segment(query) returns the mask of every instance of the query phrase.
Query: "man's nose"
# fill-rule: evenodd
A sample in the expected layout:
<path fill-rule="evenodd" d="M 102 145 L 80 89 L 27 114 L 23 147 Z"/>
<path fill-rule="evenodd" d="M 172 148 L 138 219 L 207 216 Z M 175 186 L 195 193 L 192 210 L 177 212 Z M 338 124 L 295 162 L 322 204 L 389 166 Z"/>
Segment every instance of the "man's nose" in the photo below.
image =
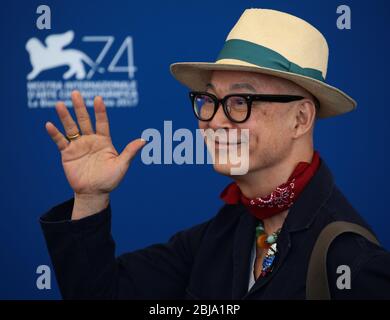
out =
<path fill-rule="evenodd" d="M 235 125 L 226 117 L 226 115 L 223 109 L 223 106 L 220 104 L 218 108 L 216 113 L 212 119 L 209 123 L 209 127 L 215 130 L 221 128 L 231 128 Z"/>

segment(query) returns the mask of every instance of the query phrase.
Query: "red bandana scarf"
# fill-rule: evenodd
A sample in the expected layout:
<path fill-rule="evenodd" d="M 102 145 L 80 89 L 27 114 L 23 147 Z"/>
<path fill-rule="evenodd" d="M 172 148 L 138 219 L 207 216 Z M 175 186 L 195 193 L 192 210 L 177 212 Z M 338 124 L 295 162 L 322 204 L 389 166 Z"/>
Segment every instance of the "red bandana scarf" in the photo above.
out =
<path fill-rule="evenodd" d="M 221 194 L 220 197 L 228 204 L 237 204 L 240 202 L 257 218 L 261 220 L 266 219 L 291 207 L 299 195 L 318 169 L 320 162 L 319 152 L 315 151 L 311 163 L 303 162 L 299 162 L 295 169 L 289 178 L 287 182 L 279 186 L 268 196 L 251 199 L 244 196 L 241 192 L 238 185 L 234 182 L 228 185 Z"/>

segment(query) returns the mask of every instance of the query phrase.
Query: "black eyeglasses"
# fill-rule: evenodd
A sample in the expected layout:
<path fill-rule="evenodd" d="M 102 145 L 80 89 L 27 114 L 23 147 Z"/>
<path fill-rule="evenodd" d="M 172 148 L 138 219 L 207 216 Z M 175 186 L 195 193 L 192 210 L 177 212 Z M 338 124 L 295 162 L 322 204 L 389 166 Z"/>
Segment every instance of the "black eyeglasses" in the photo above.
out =
<path fill-rule="evenodd" d="M 211 121 L 217 111 L 220 104 L 222 104 L 223 109 L 226 116 L 230 121 L 237 123 L 245 122 L 250 116 L 253 101 L 274 102 L 285 103 L 300 100 L 304 98 L 303 96 L 290 95 L 260 94 L 230 94 L 219 100 L 215 95 L 205 92 L 193 91 L 189 93 L 193 109 L 196 117 L 202 121 Z"/>

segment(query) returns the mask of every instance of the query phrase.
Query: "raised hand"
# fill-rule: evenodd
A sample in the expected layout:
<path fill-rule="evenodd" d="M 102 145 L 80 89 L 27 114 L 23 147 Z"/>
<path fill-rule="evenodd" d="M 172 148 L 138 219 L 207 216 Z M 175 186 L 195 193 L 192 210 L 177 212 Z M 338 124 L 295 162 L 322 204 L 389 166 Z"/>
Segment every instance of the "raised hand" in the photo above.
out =
<path fill-rule="evenodd" d="M 76 124 L 63 102 L 57 102 L 56 109 L 58 116 L 64 128 L 66 137 L 50 122 L 46 122 L 46 130 L 58 147 L 61 153 L 63 167 L 68 181 L 75 194 L 75 203 L 71 219 L 79 219 L 98 212 L 108 206 L 109 193 L 120 183 L 128 169 L 130 163 L 138 151 L 145 145 L 145 140 L 137 139 L 129 143 L 119 155 L 112 143 L 109 130 L 109 123 L 105 106 L 102 98 L 98 96 L 94 98 L 94 107 L 96 122 L 96 132 L 94 132 L 91 121 L 82 97 L 78 91 L 72 91 L 72 100 L 77 120 Z"/>

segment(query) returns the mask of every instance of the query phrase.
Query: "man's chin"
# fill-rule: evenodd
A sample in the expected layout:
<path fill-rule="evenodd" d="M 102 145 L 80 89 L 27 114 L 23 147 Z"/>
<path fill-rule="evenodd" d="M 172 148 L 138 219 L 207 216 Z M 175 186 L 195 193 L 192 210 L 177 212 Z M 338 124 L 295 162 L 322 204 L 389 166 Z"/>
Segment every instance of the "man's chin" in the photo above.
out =
<path fill-rule="evenodd" d="M 213 166 L 214 170 L 218 173 L 223 175 L 230 176 L 231 174 L 231 166 L 228 164 L 218 164 L 214 163 Z"/>
<path fill-rule="evenodd" d="M 239 175 L 244 175 L 248 173 L 248 171 L 246 170 L 241 170 L 239 166 L 228 163 L 226 164 L 214 163 L 213 166 L 214 170 L 218 173 L 226 176 L 233 177 Z"/>

